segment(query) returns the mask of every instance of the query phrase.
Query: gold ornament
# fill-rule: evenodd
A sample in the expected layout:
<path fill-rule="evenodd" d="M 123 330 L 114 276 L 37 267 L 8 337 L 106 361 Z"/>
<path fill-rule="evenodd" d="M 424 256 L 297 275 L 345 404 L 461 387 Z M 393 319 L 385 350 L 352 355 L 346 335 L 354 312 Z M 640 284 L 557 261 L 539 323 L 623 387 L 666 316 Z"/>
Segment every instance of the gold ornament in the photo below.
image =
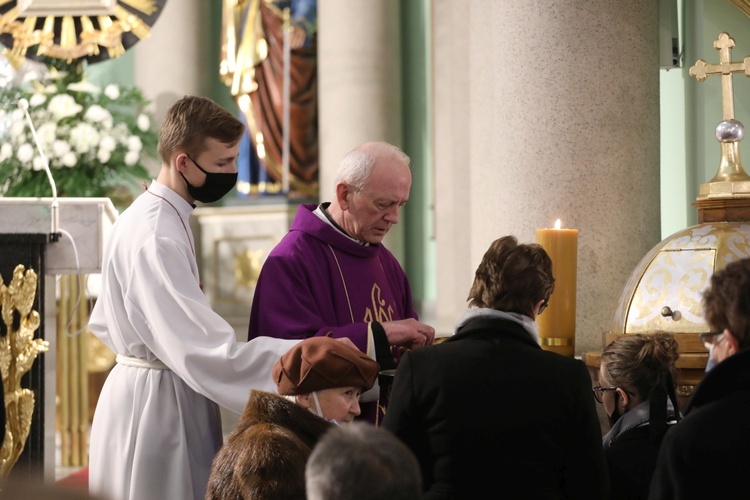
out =
<path fill-rule="evenodd" d="M 21 379 L 30 369 L 38 354 L 48 351 L 49 343 L 42 339 L 33 337 L 40 324 L 39 312 L 32 310 L 37 287 L 37 275 L 33 269 L 25 270 L 23 264 L 15 267 L 10 285 L 6 285 L 0 274 L 0 307 L 6 335 L 0 337 L 0 367 L 4 390 L 4 400 L 6 415 L 6 433 L 0 453 L 0 477 L 7 479 L 9 473 L 23 451 L 30 430 L 35 401 L 33 391 L 21 387 Z"/>

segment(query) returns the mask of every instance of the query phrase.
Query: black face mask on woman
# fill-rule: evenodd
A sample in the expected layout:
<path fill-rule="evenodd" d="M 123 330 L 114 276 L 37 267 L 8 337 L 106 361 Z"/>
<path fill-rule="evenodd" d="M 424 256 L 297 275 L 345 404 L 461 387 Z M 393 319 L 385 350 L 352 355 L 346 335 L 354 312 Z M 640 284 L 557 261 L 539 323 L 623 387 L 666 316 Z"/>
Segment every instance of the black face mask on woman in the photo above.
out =
<path fill-rule="evenodd" d="M 181 171 L 180 174 L 188 187 L 188 192 L 194 199 L 203 203 L 212 203 L 220 199 L 228 193 L 236 185 L 238 173 L 209 172 L 205 170 L 192 159 L 188 156 L 197 168 L 203 172 L 206 176 L 204 184 L 198 187 L 191 185 Z"/>
<path fill-rule="evenodd" d="M 614 425 L 620 418 L 624 413 L 625 412 L 620 412 L 617 407 L 616 400 L 615 402 L 615 406 L 611 415 L 608 415 L 609 423 L 610 423 L 610 427 Z"/>

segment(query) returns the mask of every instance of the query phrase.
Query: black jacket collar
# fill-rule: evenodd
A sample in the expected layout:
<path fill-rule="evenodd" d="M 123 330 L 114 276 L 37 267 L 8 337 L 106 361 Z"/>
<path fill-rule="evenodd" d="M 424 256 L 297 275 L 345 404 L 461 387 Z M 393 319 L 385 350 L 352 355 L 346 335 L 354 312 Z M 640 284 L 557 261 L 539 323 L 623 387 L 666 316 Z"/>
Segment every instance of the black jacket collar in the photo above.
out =
<path fill-rule="evenodd" d="M 683 413 L 687 414 L 693 409 L 726 397 L 734 393 L 744 391 L 750 391 L 750 350 L 743 350 L 727 358 L 713 367 L 704 377 L 687 403 Z"/>

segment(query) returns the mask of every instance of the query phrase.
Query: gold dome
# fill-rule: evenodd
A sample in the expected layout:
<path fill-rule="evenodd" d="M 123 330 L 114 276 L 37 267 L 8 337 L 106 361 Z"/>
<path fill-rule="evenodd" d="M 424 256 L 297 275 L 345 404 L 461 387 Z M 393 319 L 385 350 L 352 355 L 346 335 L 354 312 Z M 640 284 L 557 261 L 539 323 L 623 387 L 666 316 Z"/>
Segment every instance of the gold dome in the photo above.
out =
<path fill-rule="evenodd" d="M 610 332 L 616 334 L 650 333 L 661 331 L 679 334 L 708 332 L 708 327 L 704 321 L 701 301 L 703 292 L 709 285 L 711 275 L 731 262 L 746 257 L 750 257 L 750 222 L 711 222 L 699 224 L 677 232 L 654 247 L 640 262 L 633 271 L 624 289 L 615 312 Z"/>

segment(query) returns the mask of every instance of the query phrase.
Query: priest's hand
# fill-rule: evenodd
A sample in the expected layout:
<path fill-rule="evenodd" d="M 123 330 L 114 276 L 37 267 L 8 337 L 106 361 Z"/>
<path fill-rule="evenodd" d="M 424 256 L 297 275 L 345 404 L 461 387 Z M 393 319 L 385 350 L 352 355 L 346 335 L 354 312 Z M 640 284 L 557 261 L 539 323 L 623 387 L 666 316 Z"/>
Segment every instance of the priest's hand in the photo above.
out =
<path fill-rule="evenodd" d="M 432 344 L 435 336 L 435 330 L 430 326 L 420 322 L 410 317 L 409 319 L 381 322 L 383 328 L 390 345 L 396 345 L 410 348 L 419 347 Z"/>

